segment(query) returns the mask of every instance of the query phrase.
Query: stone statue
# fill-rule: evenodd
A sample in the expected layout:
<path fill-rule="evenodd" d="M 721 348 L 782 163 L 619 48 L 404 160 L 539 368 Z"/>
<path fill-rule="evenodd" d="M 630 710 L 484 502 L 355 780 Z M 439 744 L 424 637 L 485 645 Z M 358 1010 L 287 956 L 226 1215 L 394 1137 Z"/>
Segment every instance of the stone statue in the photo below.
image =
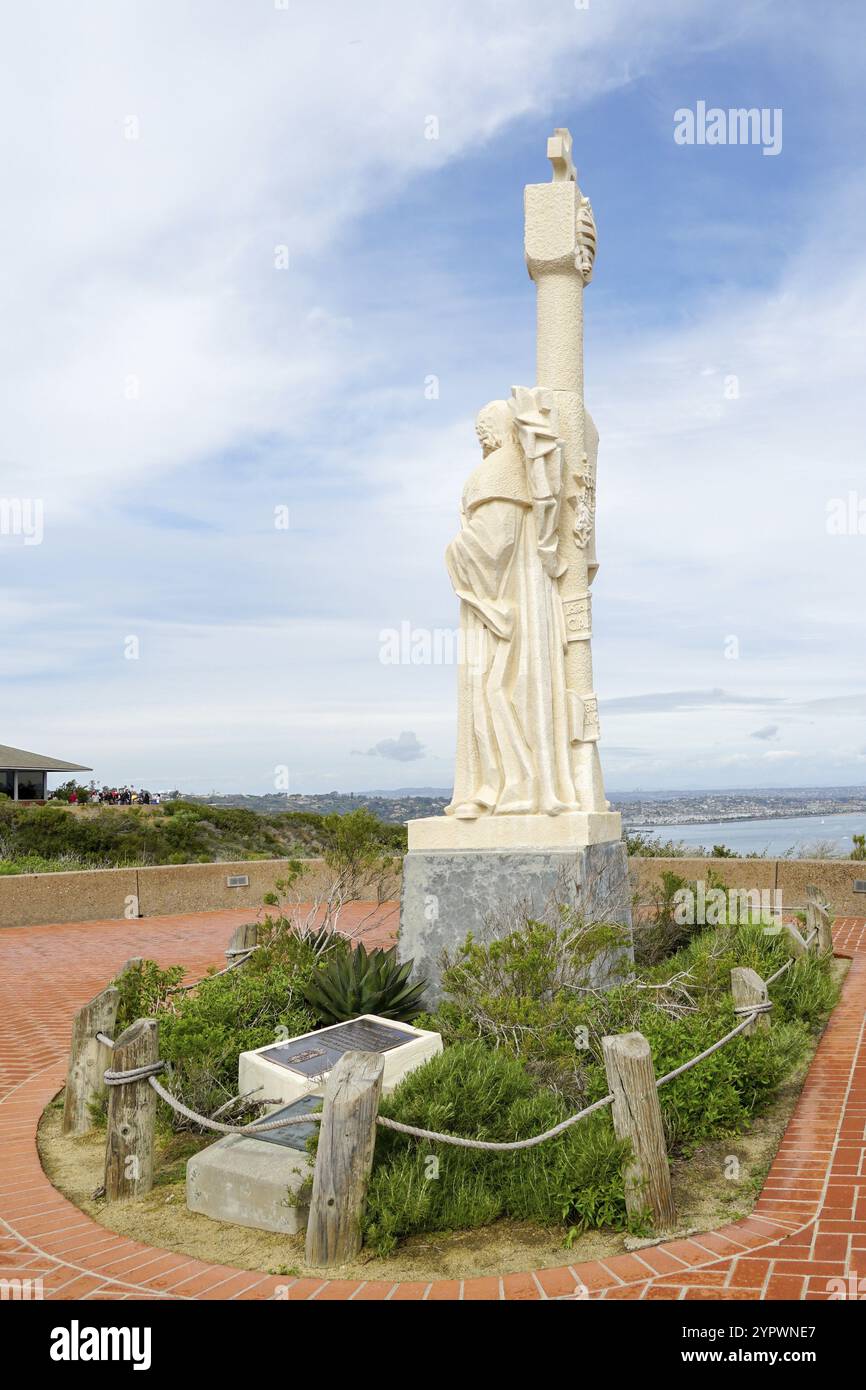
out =
<path fill-rule="evenodd" d="M 480 412 L 476 424 L 484 459 L 467 481 L 461 503 L 462 529 L 447 550 L 446 562 L 454 589 L 460 599 L 463 660 L 459 674 L 458 739 L 454 799 L 445 812 L 463 820 L 486 814 L 556 814 L 579 809 L 570 763 L 564 656 L 567 645 L 564 614 L 557 583 L 567 568 L 559 556 L 558 535 L 563 465 L 554 409 L 546 392 L 514 388 L 512 401 L 493 401 Z"/>
<path fill-rule="evenodd" d="M 410 820 L 403 870 L 399 954 L 429 979 L 432 997 L 438 992 L 443 948 L 453 952 L 471 930 L 476 936 L 507 921 L 516 902 L 534 915 L 572 911 L 585 921 L 631 924 L 631 891 L 620 817 L 606 802 L 598 747 L 600 733 L 592 663 L 591 586 L 598 570 L 595 539 L 598 434 L 583 401 L 583 295 L 593 273 L 597 239 L 592 207 L 578 186 L 569 131 L 560 127 L 546 142 L 553 178 L 525 188 L 524 260 L 536 290 L 536 386 L 512 388 L 511 399 L 493 401 L 479 413 L 476 427 L 484 455 L 463 489 L 460 531 L 448 548 L 445 562 L 461 608 L 462 659 L 458 674 L 458 742 L 453 800 L 444 815 Z M 617 975 L 600 961 L 598 983 Z"/>

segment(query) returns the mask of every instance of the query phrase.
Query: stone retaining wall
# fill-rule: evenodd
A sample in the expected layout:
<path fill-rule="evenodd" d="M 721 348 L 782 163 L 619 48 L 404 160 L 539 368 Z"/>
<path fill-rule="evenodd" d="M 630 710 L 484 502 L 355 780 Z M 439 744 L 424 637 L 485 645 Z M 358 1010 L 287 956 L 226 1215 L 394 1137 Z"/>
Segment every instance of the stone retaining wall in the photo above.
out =
<path fill-rule="evenodd" d="M 814 884 L 822 889 L 835 913 L 840 916 L 863 915 L 866 910 L 866 892 L 855 892 L 855 885 L 858 880 L 866 886 L 866 862 L 845 860 L 727 859 L 703 858 L 652 858 L 632 857 L 629 863 L 637 892 L 642 899 L 650 898 L 665 871 L 670 871 L 689 881 L 706 880 L 710 872 L 728 888 L 781 891 L 784 910 L 793 910 L 805 905 L 807 885 Z"/>
<path fill-rule="evenodd" d="M 21 926 L 142 916 L 146 917 L 247 906 L 254 912 L 287 869 L 288 860 L 261 860 L 239 862 L 0 876 L 0 926 Z M 843 860 L 709 859 L 700 858 L 631 858 L 630 869 L 640 899 L 650 897 L 667 869 L 691 881 L 706 880 L 710 871 L 728 887 L 763 890 L 781 889 L 784 908 L 794 909 L 804 905 L 806 884 L 820 885 L 838 916 L 863 915 L 866 910 L 866 893 L 854 891 L 856 880 L 866 883 L 866 863 Z M 297 888 L 308 901 L 327 888 L 330 872 L 321 859 L 304 860 L 305 873 Z M 229 888 L 227 878 L 247 874 L 249 886 Z M 393 897 L 399 897 L 399 871 L 392 886 Z"/>
<path fill-rule="evenodd" d="M 147 917 L 250 906 L 251 917 L 262 906 L 264 896 L 275 889 L 276 881 L 286 876 L 289 860 L 260 860 L 250 861 L 0 876 L 0 926 L 24 926 L 82 921 Z M 333 875 L 321 859 L 304 860 L 304 873 L 296 888 L 308 902 L 327 889 Z M 248 876 L 249 885 L 228 887 L 230 876 Z M 391 895 L 399 896 L 399 874 L 391 887 Z"/>

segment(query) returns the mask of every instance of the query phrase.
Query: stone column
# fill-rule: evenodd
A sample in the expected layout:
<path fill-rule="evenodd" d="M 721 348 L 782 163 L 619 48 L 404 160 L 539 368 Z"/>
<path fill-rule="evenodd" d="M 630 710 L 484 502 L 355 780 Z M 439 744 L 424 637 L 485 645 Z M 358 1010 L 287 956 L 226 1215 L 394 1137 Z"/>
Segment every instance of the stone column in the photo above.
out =
<path fill-rule="evenodd" d="M 553 166 L 553 180 L 525 188 L 525 252 L 527 267 L 537 289 L 537 385 L 551 390 L 558 414 L 559 432 L 565 446 L 565 497 L 573 500 L 562 508 L 560 523 L 560 554 L 569 567 L 560 582 L 568 636 L 566 679 L 579 725 L 572 733 L 574 774 L 583 812 L 607 811 L 598 746 L 599 728 L 597 699 L 594 691 L 591 646 L 591 585 L 597 571 L 594 521 L 597 436 L 584 408 L 583 333 L 583 291 L 591 276 L 595 250 L 595 227 L 589 202 L 581 193 L 571 155 L 571 138 L 568 130 L 558 129 L 548 141 L 548 155 Z M 583 534 L 575 535 L 576 506 L 582 506 Z"/>

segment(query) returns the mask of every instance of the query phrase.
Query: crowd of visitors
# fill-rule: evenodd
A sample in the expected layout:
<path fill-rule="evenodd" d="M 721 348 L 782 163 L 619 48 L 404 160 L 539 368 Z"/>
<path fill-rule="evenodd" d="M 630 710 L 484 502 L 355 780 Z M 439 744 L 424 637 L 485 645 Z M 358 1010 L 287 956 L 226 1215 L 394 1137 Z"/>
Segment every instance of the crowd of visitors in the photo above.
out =
<path fill-rule="evenodd" d="M 69 803 L 74 804 L 81 800 L 90 803 L 108 804 L 113 805 L 160 804 L 161 798 L 160 793 L 152 793 L 148 790 L 144 789 L 137 790 L 130 786 L 124 786 L 120 788 L 110 788 L 106 785 L 102 789 L 90 788 L 86 794 L 79 795 L 79 790 L 73 789 L 69 794 Z"/>

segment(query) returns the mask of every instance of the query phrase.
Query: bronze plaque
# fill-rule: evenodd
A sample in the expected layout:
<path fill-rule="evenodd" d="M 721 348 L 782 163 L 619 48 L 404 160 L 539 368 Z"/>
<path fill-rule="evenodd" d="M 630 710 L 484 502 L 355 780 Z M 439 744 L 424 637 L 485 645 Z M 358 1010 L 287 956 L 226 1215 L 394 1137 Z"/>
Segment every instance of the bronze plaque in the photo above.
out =
<path fill-rule="evenodd" d="M 318 1076 L 330 1071 L 338 1059 L 345 1053 L 351 1051 L 384 1052 L 404 1044 L 418 1035 L 400 1027 L 381 1024 L 361 1017 L 319 1031 L 315 1036 L 277 1045 L 259 1054 L 274 1063 L 304 1076 Z"/>

